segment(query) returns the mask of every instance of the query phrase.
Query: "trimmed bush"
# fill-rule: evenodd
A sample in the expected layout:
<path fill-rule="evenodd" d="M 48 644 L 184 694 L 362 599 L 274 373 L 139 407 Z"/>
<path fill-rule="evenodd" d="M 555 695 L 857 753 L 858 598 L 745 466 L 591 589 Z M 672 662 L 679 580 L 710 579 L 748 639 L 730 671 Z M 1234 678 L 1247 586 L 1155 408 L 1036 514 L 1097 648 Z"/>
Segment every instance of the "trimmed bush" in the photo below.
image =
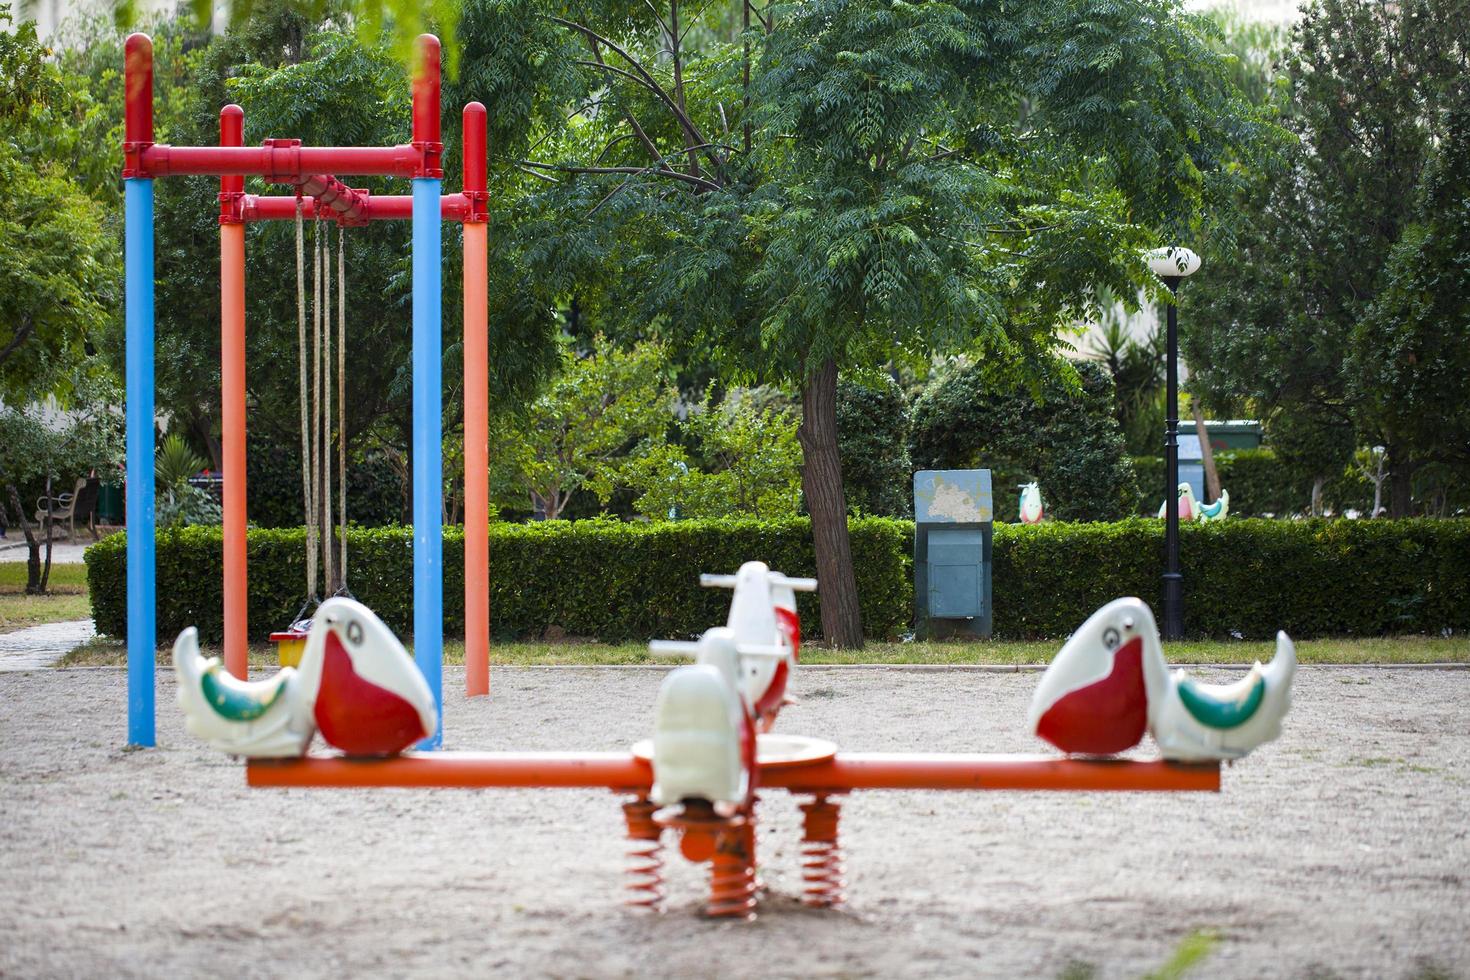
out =
<path fill-rule="evenodd" d="M 698 586 L 699 572 L 733 572 L 743 561 L 758 558 L 791 575 L 815 575 L 815 561 L 808 519 L 776 521 L 688 521 L 659 523 L 590 521 L 492 525 L 491 536 L 491 626 L 498 638 L 538 638 L 553 626 L 571 635 L 610 641 L 692 637 L 725 619 L 730 594 Z M 218 527 L 190 527 L 157 533 L 157 631 L 161 644 L 192 624 L 207 643 L 222 638 L 222 536 Z M 874 638 L 893 638 L 906 630 L 912 616 L 911 523 L 875 518 L 849 522 L 865 629 Z M 412 630 L 412 528 L 351 529 L 347 586 L 402 636 Z M 248 535 L 250 636 L 255 641 L 290 622 L 304 600 L 304 530 L 251 530 Z M 120 637 L 126 633 L 125 534 L 117 534 L 88 550 L 86 557 L 94 618 L 99 633 Z M 444 534 L 444 625 L 449 636 L 463 631 L 463 531 L 449 526 Z M 797 597 L 806 632 L 820 633 L 819 594 Z"/>
<path fill-rule="evenodd" d="M 1181 563 L 1184 574 L 1184 624 L 1191 637 L 1271 638 L 1281 628 L 1295 637 L 1433 632 L 1470 629 L 1470 520 L 1267 520 L 1230 518 L 1223 522 L 1181 526 Z M 1065 637 L 1102 604 L 1121 595 L 1138 595 L 1159 613 L 1162 599 L 1163 521 L 1139 518 L 1111 524 L 1051 524 L 995 527 L 995 630 L 998 637 Z"/>
<path fill-rule="evenodd" d="M 1181 527 L 1181 556 L 1185 579 L 1184 622 L 1191 637 L 1267 639 L 1283 628 L 1295 637 L 1470 631 L 1470 520 L 1231 520 Z M 790 574 L 812 575 L 815 566 L 808 520 L 694 521 L 665 523 L 557 522 L 492 527 L 491 623 L 498 638 L 538 638 L 550 627 L 607 641 L 694 636 L 726 616 L 728 593 L 698 588 L 697 572 L 731 570 L 755 556 Z M 1064 638 L 1102 604 L 1122 595 L 1138 595 L 1160 610 L 1164 523 L 1156 519 L 1137 518 L 1110 524 L 995 525 L 994 633 L 1001 638 Z M 158 533 L 158 636 L 163 643 L 190 624 L 208 641 L 221 638 L 221 539 L 218 527 L 190 527 Z M 912 611 L 911 522 L 864 518 L 849 522 L 864 624 L 870 638 L 887 639 L 907 631 Z M 349 539 L 351 589 L 403 635 L 412 629 L 412 533 L 402 527 L 353 531 Z M 304 534 L 296 529 L 250 531 L 250 619 L 255 639 L 288 623 L 302 602 Z M 115 534 L 87 551 L 88 577 L 98 632 L 125 635 L 125 536 Z M 462 531 L 445 529 L 445 630 L 451 636 L 463 630 Z M 801 595 L 801 615 L 810 635 L 819 633 L 819 596 Z"/>

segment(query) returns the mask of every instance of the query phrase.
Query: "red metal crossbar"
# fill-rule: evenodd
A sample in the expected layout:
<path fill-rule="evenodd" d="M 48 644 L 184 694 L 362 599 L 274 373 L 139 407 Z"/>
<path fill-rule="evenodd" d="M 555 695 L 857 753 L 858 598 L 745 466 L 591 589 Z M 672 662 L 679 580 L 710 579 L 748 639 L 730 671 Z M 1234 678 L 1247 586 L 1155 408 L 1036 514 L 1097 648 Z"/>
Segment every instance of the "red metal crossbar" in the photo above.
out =
<path fill-rule="evenodd" d="M 407 195 L 373 195 L 356 189 L 357 199 L 362 206 L 347 219 L 348 224 L 386 220 L 410 220 L 412 210 L 412 197 Z M 293 220 L 296 212 L 296 197 L 284 195 L 247 195 L 242 196 L 237 219 L 247 222 Z M 463 222 L 471 215 L 471 201 L 464 193 L 444 194 L 441 199 L 441 215 L 444 220 Z M 317 202 L 309 197 L 303 201 L 303 217 L 309 220 L 317 215 Z M 323 207 L 322 216 L 336 218 L 338 211 Z"/>
<path fill-rule="evenodd" d="M 837 792 L 875 790 L 1219 791 L 1219 763 L 1183 764 L 1162 761 L 1090 760 L 1028 755 L 852 753 L 814 764 L 762 768 L 758 785 L 800 792 Z M 259 788 L 558 788 L 581 787 L 646 792 L 653 782 L 650 765 L 629 753 L 581 753 L 433 752 L 370 761 L 323 755 L 288 760 L 250 760 L 247 765 L 247 785 Z"/>

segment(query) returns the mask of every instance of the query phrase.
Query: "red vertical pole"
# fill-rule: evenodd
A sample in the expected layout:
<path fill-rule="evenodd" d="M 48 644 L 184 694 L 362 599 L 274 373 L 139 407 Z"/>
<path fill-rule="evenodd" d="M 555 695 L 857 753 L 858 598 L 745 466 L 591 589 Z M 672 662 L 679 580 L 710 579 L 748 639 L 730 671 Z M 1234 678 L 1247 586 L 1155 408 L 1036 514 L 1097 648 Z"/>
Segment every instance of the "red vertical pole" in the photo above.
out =
<path fill-rule="evenodd" d="M 133 33 L 125 40 L 125 95 L 124 178 L 149 177 L 142 163 L 143 151 L 153 144 L 153 53 L 151 39 L 144 33 Z"/>
<path fill-rule="evenodd" d="M 440 112 L 441 80 L 441 48 L 439 39 L 431 34 L 422 34 L 416 39 L 417 61 L 411 87 L 412 97 L 412 146 L 422 154 L 417 176 L 437 178 L 444 176 L 440 163 L 442 152 Z"/>
<path fill-rule="evenodd" d="M 224 659 L 227 671 L 243 679 L 248 675 L 248 602 L 247 539 L 245 336 L 245 228 L 239 208 L 244 189 L 244 176 L 226 175 L 220 180 L 222 449 L 223 453 L 223 553 Z M 243 110 L 237 105 L 226 105 L 220 112 L 220 146 L 243 146 Z"/>
<path fill-rule="evenodd" d="M 489 624 L 488 373 L 488 297 L 487 154 L 486 109 L 480 102 L 472 102 L 463 109 L 463 191 L 470 207 L 463 226 L 463 348 L 465 492 L 465 638 L 466 694 L 471 697 L 489 694 Z"/>

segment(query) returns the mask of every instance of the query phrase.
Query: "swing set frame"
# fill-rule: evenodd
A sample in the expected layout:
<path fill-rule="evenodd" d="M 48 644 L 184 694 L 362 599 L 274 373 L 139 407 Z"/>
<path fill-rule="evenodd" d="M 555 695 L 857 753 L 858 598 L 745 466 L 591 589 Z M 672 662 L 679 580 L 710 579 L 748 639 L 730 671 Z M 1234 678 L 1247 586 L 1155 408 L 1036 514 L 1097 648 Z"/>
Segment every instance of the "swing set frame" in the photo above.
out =
<path fill-rule="evenodd" d="M 219 147 L 170 146 L 153 140 L 153 48 L 149 36 L 135 32 L 125 43 L 125 251 L 128 744 L 147 747 L 156 743 L 155 702 L 156 599 L 154 449 L 154 179 L 179 175 L 220 176 L 221 335 L 224 661 L 229 672 L 244 679 L 248 668 L 248 606 L 245 341 L 245 228 L 252 222 L 297 219 L 299 198 L 303 218 L 333 220 L 346 227 L 382 220 L 409 220 L 412 225 L 412 486 L 415 657 L 439 706 L 440 728 L 420 746 L 437 749 L 442 739 L 443 560 L 442 551 L 442 221 L 463 224 L 466 688 L 470 697 L 489 693 L 488 418 L 488 211 L 486 109 L 476 101 L 464 106 L 462 192 L 442 194 L 440 41 L 430 33 L 418 37 L 412 86 L 412 142 L 394 147 L 305 147 L 296 139 L 266 139 L 261 147 L 243 146 L 243 108 L 229 104 L 221 110 Z M 341 175 L 400 177 L 411 180 L 410 195 L 374 195 L 341 182 Z M 245 194 L 246 175 L 295 187 L 291 195 Z"/>

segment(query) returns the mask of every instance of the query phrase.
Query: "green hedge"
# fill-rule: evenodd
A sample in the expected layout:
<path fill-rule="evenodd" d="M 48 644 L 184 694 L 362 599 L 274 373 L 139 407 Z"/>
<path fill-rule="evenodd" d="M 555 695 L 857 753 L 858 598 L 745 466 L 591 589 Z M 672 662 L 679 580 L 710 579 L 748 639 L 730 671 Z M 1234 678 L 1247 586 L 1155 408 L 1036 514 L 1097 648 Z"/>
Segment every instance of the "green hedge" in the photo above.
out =
<path fill-rule="evenodd" d="M 725 618 L 729 593 L 698 587 L 699 572 L 732 572 L 745 560 L 757 558 L 792 576 L 816 574 L 809 520 L 781 521 L 688 521 L 668 523 L 590 521 L 492 525 L 491 533 L 491 626 L 497 638 L 539 638 L 550 627 L 607 641 L 692 637 Z M 218 642 L 222 636 L 221 533 L 219 527 L 189 527 L 157 534 L 157 631 L 161 643 L 193 624 L 206 641 Z M 894 638 L 906 630 L 911 619 L 911 523 L 873 517 L 849 522 L 864 624 L 870 638 Z M 349 534 L 349 588 L 405 637 L 412 629 L 412 528 L 353 529 Z M 251 529 L 248 536 L 251 639 L 287 625 L 302 603 L 305 575 L 303 529 Z M 117 534 L 88 550 L 86 557 L 93 612 L 99 633 L 122 637 L 126 632 L 125 535 Z M 444 533 L 444 622 L 447 635 L 463 633 L 463 531 L 449 526 Z M 819 595 L 801 595 L 798 603 L 806 632 L 820 633 Z"/>
<path fill-rule="evenodd" d="M 1190 636 L 1269 638 L 1280 628 L 1297 637 L 1462 631 L 1470 628 L 1470 520 L 1268 520 L 1231 518 L 1225 521 L 1181 526 L 1181 562 L 1184 575 L 1184 624 Z M 1160 609 L 1164 523 L 1156 519 L 1136 518 L 1112 524 L 1050 524 L 995 527 L 995 631 L 1003 637 L 1064 637 L 1104 602 L 1123 595 L 1138 595 Z"/>
<path fill-rule="evenodd" d="M 1181 528 L 1186 627 L 1191 636 L 1269 638 L 1280 628 L 1297 637 L 1470 631 L 1470 520 L 1231 520 Z M 491 623 L 499 638 L 537 638 L 553 625 L 571 634 L 610 641 L 692 636 L 723 619 L 729 596 L 697 587 L 697 572 L 732 570 L 745 560 L 757 557 L 790 574 L 814 574 L 809 522 L 795 521 L 692 521 L 672 523 L 558 522 L 492 527 Z M 1053 523 L 995 526 L 994 633 L 1003 638 L 1064 638 L 1101 604 L 1122 595 L 1139 595 L 1159 609 L 1164 528 L 1157 519 L 1137 518 L 1110 524 Z M 212 641 L 221 637 L 220 536 L 218 528 L 188 528 L 158 534 L 158 633 L 164 641 L 191 623 Z M 870 638 L 891 638 L 908 630 L 912 604 L 911 522 L 864 518 L 850 523 L 864 623 Z M 355 530 L 350 538 L 351 588 L 396 630 L 411 630 L 411 529 Z M 256 638 L 288 622 L 303 598 L 303 531 L 252 530 L 250 618 Z M 125 633 L 124 537 L 116 534 L 87 551 L 88 577 L 98 631 L 119 637 Z M 451 635 L 462 631 L 462 532 L 445 529 L 445 630 Z M 818 595 L 800 597 L 806 629 L 819 632 Z"/>

